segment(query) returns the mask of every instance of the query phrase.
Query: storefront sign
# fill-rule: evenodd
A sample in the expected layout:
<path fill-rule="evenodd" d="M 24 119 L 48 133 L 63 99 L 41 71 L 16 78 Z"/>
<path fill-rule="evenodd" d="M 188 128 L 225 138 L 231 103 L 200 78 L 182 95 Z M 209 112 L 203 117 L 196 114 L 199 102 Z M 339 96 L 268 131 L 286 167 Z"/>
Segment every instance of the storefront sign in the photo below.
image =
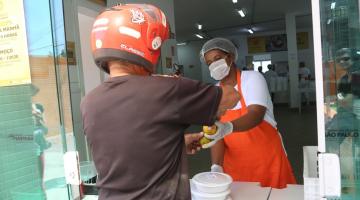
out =
<path fill-rule="evenodd" d="M 23 0 L 0 0 L 0 86 L 9 86 L 14 85 L 27 84 L 31 83 L 31 77 L 27 43 L 27 39 L 24 14 Z"/>

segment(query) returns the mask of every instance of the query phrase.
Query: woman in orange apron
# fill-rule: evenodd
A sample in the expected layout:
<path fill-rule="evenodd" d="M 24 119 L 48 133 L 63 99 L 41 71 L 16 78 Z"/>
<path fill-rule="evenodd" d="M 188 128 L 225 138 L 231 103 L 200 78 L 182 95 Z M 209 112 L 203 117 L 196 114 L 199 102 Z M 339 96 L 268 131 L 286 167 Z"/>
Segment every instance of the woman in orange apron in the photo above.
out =
<path fill-rule="evenodd" d="M 204 46 L 201 53 L 202 59 L 209 67 L 210 73 L 213 78 L 221 81 L 221 85 L 228 84 L 237 87 L 241 98 L 240 102 L 241 106 L 239 109 L 229 110 L 221 117 L 220 121 L 224 123 L 231 122 L 234 128 L 234 132 L 225 136 L 223 140 L 218 141 L 212 148 L 212 162 L 221 168 L 222 167 L 224 172 L 230 175 L 235 181 L 258 182 L 264 187 L 285 188 L 287 184 L 295 184 L 296 182 L 282 143 L 281 137 L 276 128 L 264 119 L 265 112 L 267 108 L 260 105 L 247 105 L 244 96 L 242 89 L 241 76 L 241 71 L 237 69 L 233 63 L 236 61 L 237 50 L 230 41 L 222 38 L 216 38 L 207 42 Z M 261 111 L 253 111 L 254 106 L 260 110 Z M 248 112 L 253 112 L 250 118 Z M 259 83 L 253 82 L 254 85 Z M 255 91 L 246 91 L 249 92 L 257 92 Z"/>

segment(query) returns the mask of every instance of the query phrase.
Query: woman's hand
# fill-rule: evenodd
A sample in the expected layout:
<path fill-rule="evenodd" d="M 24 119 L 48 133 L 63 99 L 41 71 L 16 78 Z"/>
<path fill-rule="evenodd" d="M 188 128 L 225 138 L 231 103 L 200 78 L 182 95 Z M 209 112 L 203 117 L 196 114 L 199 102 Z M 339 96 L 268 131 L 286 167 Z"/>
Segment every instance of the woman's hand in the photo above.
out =
<path fill-rule="evenodd" d="M 185 140 L 186 150 L 187 154 L 191 154 L 190 155 L 197 153 L 196 152 L 201 150 L 201 145 L 199 141 L 203 137 L 203 133 L 191 133 L 189 134 L 185 134 L 184 138 Z"/>
<path fill-rule="evenodd" d="M 232 123 L 229 122 L 223 123 L 219 121 L 216 121 L 215 124 L 217 128 L 217 130 L 215 134 L 206 134 L 205 132 L 205 137 L 209 139 L 211 139 L 215 141 L 215 143 L 219 140 L 223 138 L 227 135 L 233 132 L 233 127 Z"/>

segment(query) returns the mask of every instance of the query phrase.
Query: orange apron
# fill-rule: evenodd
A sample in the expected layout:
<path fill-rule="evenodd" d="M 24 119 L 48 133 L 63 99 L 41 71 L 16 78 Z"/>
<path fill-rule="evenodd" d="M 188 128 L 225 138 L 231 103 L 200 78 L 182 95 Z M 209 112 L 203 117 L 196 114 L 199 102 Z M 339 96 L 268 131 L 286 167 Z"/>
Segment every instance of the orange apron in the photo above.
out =
<path fill-rule="evenodd" d="M 234 132 L 224 138 L 225 148 L 224 160 L 223 164 L 224 172 L 228 174 L 236 181 L 259 182 L 262 187 L 285 188 L 287 184 L 297 184 L 293 174 L 292 169 L 282 145 L 282 141 L 277 129 L 264 120 L 259 125 L 247 131 L 241 132 Z M 221 122 L 228 122 L 237 119 L 247 113 L 247 108 L 241 90 L 241 72 L 237 70 L 237 78 L 238 90 L 241 97 L 241 109 L 235 110 L 228 110 L 221 118 Z"/>

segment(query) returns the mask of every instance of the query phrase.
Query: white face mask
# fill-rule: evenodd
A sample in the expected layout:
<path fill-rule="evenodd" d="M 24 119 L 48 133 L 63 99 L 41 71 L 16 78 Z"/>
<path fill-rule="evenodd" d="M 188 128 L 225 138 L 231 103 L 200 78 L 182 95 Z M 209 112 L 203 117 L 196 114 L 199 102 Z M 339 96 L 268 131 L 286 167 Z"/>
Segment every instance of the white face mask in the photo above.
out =
<path fill-rule="evenodd" d="M 211 77 L 214 79 L 219 81 L 226 77 L 229 73 L 230 72 L 230 68 L 226 62 L 225 59 L 220 59 L 210 64 L 209 68 Z"/>

